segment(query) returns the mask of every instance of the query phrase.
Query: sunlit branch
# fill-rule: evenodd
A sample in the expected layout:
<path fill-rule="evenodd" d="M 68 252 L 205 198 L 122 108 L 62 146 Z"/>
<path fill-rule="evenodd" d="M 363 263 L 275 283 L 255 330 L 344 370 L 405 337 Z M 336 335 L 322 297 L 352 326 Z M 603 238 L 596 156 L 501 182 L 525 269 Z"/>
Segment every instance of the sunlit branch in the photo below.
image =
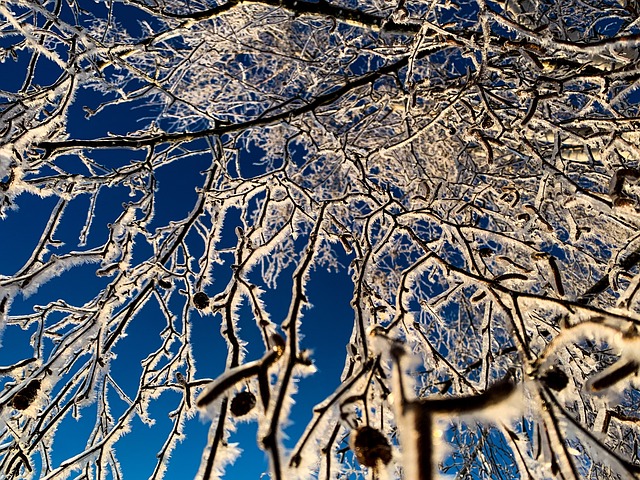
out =
<path fill-rule="evenodd" d="M 90 140 L 73 140 L 53 142 L 40 142 L 37 147 L 44 150 L 44 158 L 48 157 L 55 152 L 61 152 L 81 148 L 132 148 L 136 149 L 168 143 L 186 142 L 202 138 L 219 136 L 238 132 L 256 127 L 270 125 L 298 117 L 332 103 L 348 93 L 358 88 L 369 85 L 384 76 L 397 72 L 406 66 L 409 59 L 405 57 L 389 64 L 375 71 L 349 81 L 344 85 L 329 92 L 317 96 L 303 105 L 280 113 L 235 124 L 224 125 L 196 132 L 172 133 L 164 133 L 156 135 L 143 135 L 139 137 L 120 137 Z M 434 53 L 447 47 L 438 45 L 432 49 L 420 52 L 420 58 Z"/>

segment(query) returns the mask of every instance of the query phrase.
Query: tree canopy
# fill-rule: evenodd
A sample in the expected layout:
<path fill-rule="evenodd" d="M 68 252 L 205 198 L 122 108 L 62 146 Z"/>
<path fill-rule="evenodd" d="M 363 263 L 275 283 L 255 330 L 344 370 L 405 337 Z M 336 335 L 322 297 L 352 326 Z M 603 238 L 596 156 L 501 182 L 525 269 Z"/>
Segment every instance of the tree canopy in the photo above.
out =
<path fill-rule="evenodd" d="M 199 477 L 216 479 L 240 453 L 234 441 L 235 424 L 246 419 L 258 423 L 257 445 L 267 453 L 271 478 L 430 478 L 438 472 L 465 478 L 640 478 L 638 404 L 640 251 L 639 128 L 640 34 L 636 2 L 563 0 L 251 0 L 6 0 L 0 4 L 0 188 L 0 320 L 3 330 L 0 441 L 0 470 L 6 478 L 124 478 L 114 446 L 142 423 L 153 424 L 160 396 L 172 391 L 171 424 L 150 477 L 162 478 L 177 442 L 190 442 L 184 431 L 200 410 L 210 426 L 208 443 L 191 446 L 203 450 Z M 349 280 L 350 313 L 322 319 L 328 330 L 347 324 L 351 339 L 331 347 L 345 360 L 339 386 L 311 411 L 309 424 L 289 448 L 282 443 L 300 378 L 315 375 L 313 338 L 303 338 L 300 330 L 318 304 L 333 305 L 330 291 L 311 288 L 314 278 L 327 268 Z M 134 379 L 113 375 L 128 361 L 115 353 L 130 329 L 148 320 L 153 310 L 152 341 L 143 344 Z M 90 426 L 82 452 L 54 458 L 59 427 L 85 413 Z M 200 371 L 207 352 L 194 347 L 202 333 L 225 344 L 226 362 L 216 377 Z M 18 229 L 30 230 L 38 239 L 24 255 L 10 240 Z"/>

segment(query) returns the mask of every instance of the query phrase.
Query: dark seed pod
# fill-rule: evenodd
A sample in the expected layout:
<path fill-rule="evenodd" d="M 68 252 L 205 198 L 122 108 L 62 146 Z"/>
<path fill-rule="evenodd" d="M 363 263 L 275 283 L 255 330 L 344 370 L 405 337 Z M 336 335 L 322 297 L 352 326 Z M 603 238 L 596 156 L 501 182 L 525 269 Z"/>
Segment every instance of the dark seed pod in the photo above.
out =
<path fill-rule="evenodd" d="M 539 378 L 547 387 L 557 391 L 561 391 L 567 386 L 568 382 L 568 378 L 565 372 L 555 366 L 553 366 L 542 374 Z"/>
<path fill-rule="evenodd" d="M 364 466 L 369 467 L 376 467 L 380 461 L 385 466 L 391 461 L 392 455 L 392 450 L 385 436 L 378 430 L 368 426 L 363 426 L 356 430 L 352 435 L 352 448 L 359 463 Z"/>
<path fill-rule="evenodd" d="M 172 283 L 166 279 L 160 279 L 158 280 L 158 284 L 161 288 L 165 289 L 168 289 L 172 287 Z"/>
<path fill-rule="evenodd" d="M 205 308 L 209 305 L 209 297 L 203 292 L 198 292 L 194 295 L 193 300 L 194 305 L 197 309 L 201 310 Z"/>
<path fill-rule="evenodd" d="M 25 410 L 32 404 L 36 397 L 41 385 L 41 381 L 36 379 L 29 381 L 26 387 L 21 390 L 13 397 L 12 401 L 12 405 L 15 409 L 20 410 Z"/>
<path fill-rule="evenodd" d="M 232 414 L 237 417 L 243 416 L 249 413 L 254 407 L 256 403 L 256 398 L 254 394 L 248 391 L 244 391 L 238 393 L 232 400 L 230 409 Z"/>

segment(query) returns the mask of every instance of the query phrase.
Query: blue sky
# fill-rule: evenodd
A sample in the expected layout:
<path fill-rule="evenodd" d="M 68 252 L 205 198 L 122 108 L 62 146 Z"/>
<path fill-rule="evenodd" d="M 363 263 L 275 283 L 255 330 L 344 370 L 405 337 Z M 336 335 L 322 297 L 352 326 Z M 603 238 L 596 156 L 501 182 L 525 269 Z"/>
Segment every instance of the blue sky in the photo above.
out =
<path fill-rule="evenodd" d="M 314 272 L 309 289 L 309 300 L 315 307 L 306 311 L 301 331 L 305 337 L 301 347 L 313 349 L 313 360 L 319 371 L 313 377 L 302 379 L 292 415 L 293 424 L 284 432 L 293 440 L 284 443 L 291 448 L 311 417 L 313 407 L 338 386 L 352 323 L 352 314 L 349 304 L 353 287 L 345 271 L 350 259 L 344 256 L 342 272 L 338 273 L 321 270 Z M 0 236 L 3 240 L 4 254 L 0 255 L 0 275 L 12 275 L 27 261 L 39 239 L 57 200 L 23 193 L 16 202 L 17 210 L 9 212 L 5 220 L 0 221 Z M 178 394 L 165 394 L 157 401 L 152 410 L 157 423 L 152 429 L 135 419 L 133 432 L 120 440 L 116 447 L 126 478 L 145 478 L 152 472 L 156 456 L 171 426 L 167 413 L 176 408 L 180 400 Z M 133 396 L 138 387 L 142 359 L 160 344 L 159 332 L 165 326 L 156 303 L 150 301 L 129 325 L 126 336 L 114 348 L 118 356 L 111 375 L 129 395 Z M 151 227 L 182 219 L 190 212 L 196 199 L 196 188 L 204 182 L 202 171 L 207 165 L 206 158 L 200 162 L 192 159 L 189 164 L 176 163 L 157 172 L 157 213 Z M 12 306 L 11 315 L 33 313 L 33 305 L 43 305 L 59 297 L 77 306 L 91 299 L 110 279 L 95 276 L 96 265 L 86 265 L 71 270 L 41 286 L 37 292 L 27 298 L 17 297 Z M 213 378 L 224 370 L 226 347 L 219 333 L 219 316 L 202 316 L 194 310 L 196 364 L 200 376 Z M 210 420 L 195 418 L 189 422 L 186 439 L 174 451 L 166 478 L 190 478 L 195 476 L 206 441 Z M 243 424 L 230 440 L 240 442 L 246 453 L 229 469 L 227 478 L 258 478 L 266 467 L 265 455 L 256 446 L 256 424 Z M 122 202 L 130 201 L 128 187 L 115 187 L 102 189 L 87 246 L 100 245 L 108 236 L 107 223 L 114 221 L 120 213 Z M 60 461 L 81 451 L 92 426 L 96 407 L 89 407 L 78 422 L 68 418 L 60 429 L 53 451 L 53 460 Z M 64 242 L 64 251 L 76 248 L 89 204 L 89 196 L 81 196 L 69 204 L 55 238 Z M 5 330 L 0 356 L 0 365 L 8 365 L 31 355 L 29 340 L 35 329 L 25 331 L 12 327 Z M 114 126 L 127 130 L 122 118 L 118 113 L 87 121 L 79 116 L 71 116 L 69 127 L 73 136 L 88 138 L 100 137 Z M 290 278 L 283 276 L 277 288 L 265 296 L 273 318 L 278 324 L 286 315 L 291 292 Z M 245 308 L 240 317 L 246 322 L 240 334 L 248 344 L 247 361 L 262 357 L 262 343 L 250 311 Z M 213 273 L 221 278 L 206 291 L 216 292 L 224 288 L 229 269 L 226 264 Z M 119 151 L 106 151 L 104 161 L 109 162 L 108 155 L 120 155 Z M 99 98 L 88 97 L 87 102 L 100 102 Z M 144 110 L 138 110 L 135 115 L 145 115 Z"/>
<path fill-rule="evenodd" d="M 309 300 L 313 307 L 305 312 L 301 333 L 305 336 L 301 347 L 313 349 L 313 359 L 318 371 L 314 376 L 301 379 L 291 418 L 293 422 L 285 432 L 292 440 L 283 442 L 291 448 L 312 416 L 313 407 L 339 386 L 345 350 L 351 332 L 352 314 L 349 304 L 353 287 L 344 269 L 337 274 L 318 269 L 314 272 L 308 291 Z M 0 255 L 0 275 L 10 275 L 16 272 L 29 257 L 45 226 L 50 212 L 56 203 L 55 199 L 23 194 L 17 200 L 18 210 L 10 212 L 6 219 L 0 222 L 0 232 L 5 254 Z M 136 419 L 133 423 L 133 432 L 120 440 L 116 447 L 126 478 L 147 478 L 155 464 L 155 457 L 172 425 L 167 414 L 176 408 L 180 400 L 179 394 L 164 394 L 151 409 L 157 423 L 151 429 Z M 126 336 L 114 348 L 118 356 L 111 375 L 129 395 L 134 395 L 139 383 L 140 361 L 160 344 L 159 332 L 165 325 L 155 302 L 149 302 L 130 324 Z M 57 298 L 79 305 L 90 299 L 108 279 L 95 277 L 95 265 L 85 265 L 71 270 L 45 284 L 34 294 L 27 298 L 17 297 L 12 305 L 11 315 L 33 313 L 33 305 L 43 305 Z M 175 163 L 173 171 L 159 172 L 158 223 L 181 219 L 192 208 L 195 197 L 195 186 L 202 182 L 197 164 L 190 168 Z M 202 316 L 194 310 L 193 319 L 197 343 L 194 348 L 199 376 L 214 377 L 224 370 L 226 347 L 219 333 L 219 316 Z M 188 423 L 186 440 L 180 444 L 173 453 L 166 478 L 193 478 L 198 468 L 201 454 L 206 444 L 209 420 L 195 418 Z M 230 440 L 239 442 L 246 453 L 229 469 L 227 478 L 258 478 L 266 467 L 265 455 L 256 446 L 256 424 L 242 424 Z M 78 422 L 68 417 L 63 423 L 53 450 L 53 460 L 61 461 L 81 451 L 92 426 L 96 407 L 89 407 Z M 119 206 L 126 198 L 129 189 L 115 188 L 104 192 L 89 241 L 91 246 L 93 236 L 102 242 L 108 233 L 106 223 L 120 213 Z M 7 365 L 32 355 L 29 340 L 34 331 L 10 327 L 5 330 L 0 355 L 0 365 Z M 71 250 L 85 219 L 88 198 L 80 198 L 70 204 L 56 238 L 66 243 Z M 279 322 L 286 316 L 292 286 L 285 276 L 266 297 L 274 321 Z M 262 356 L 262 343 L 250 311 L 245 307 L 240 316 L 245 322 L 239 335 L 248 343 L 247 362 Z M 211 292 L 224 286 L 215 284 L 210 287 Z M 170 198 L 163 199 L 162 192 L 168 191 Z M 345 270 L 350 259 L 344 257 Z"/>
<path fill-rule="evenodd" d="M 314 350 L 312 357 L 318 371 L 313 377 L 301 379 L 291 417 L 292 423 L 284 432 L 290 439 L 283 442 L 288 447 L 293 447 L 312 415 L 312 408 L 339 386 L 345 350 L 351 332 L 352 314 L 349 304 L 353 288 L 346 272 L 350 259 L 343 256 L 343 267 L 339 273 L 317 270 L 313 275 L 308 291 L 309 302 L 315 306 L 306 311 L 301 331 L 305 338 L 300 346 Z M 28 260 L 58 200 L 25 193 L 18 197 L 13 210 L 0 223 L 0 236 L 3 248 L 0 257 L 0 275 L 11 276 Z M 126 478 L 147 478 L 155 467 L 156 457 L 172 424 L 168 415 L 181 402 L 179 393 L 162 394 L 152 405 L 151 413 L 157 424 L 149 428 L 137 419 L 132 423 L 133 431 L 117 443 L 116 450 Z M 183 162 L 177 162 L 157 172 L 156 215 L 149 229 L 182 219 L 192 210 L 196 197 L 196 189 L 202 185 L 209 158 L 192 157 Z M 128 326 L 126 335 L 115 348 L 118 358 L 113 363 L 112 376 L 129 396 L 134 396 L 138 387 L 142 359 L 160 344 L 159 334 L 164 325 L 156 302 L 149 302 Z M 92 90 L 80 91 L 70 112 L 67 128 L 71 138 L 100 138 L 110 133 L 125 133 L 142 127 L 155 113 L 143 103 L 106 110 L 87 120 L 82 107 L 95 108 L 106 99 Z M 14 300 L 10 315 L 33 314 L 34 307 L 61 298 L 74 305 L 83 305 L 111 280 L 95 276 L 96 264 L 74 268 L 40 287 L 36 293 L 26 298 L 19 296 Z M 196 332 L 194 349 L 199 377 L 213 377 L 222 373 L 225 364 L 226 346 L 220 335 L 219 316 L 202 316 L 194 310 L 192 319 Z M 174 479 L 192 478 L 198 469 L 202 452 L 206 445 L 210 420 L 196 417 L 188 422 L 185 440 L 176 447 L 165 478 Z M 95 419 L 96 409 L 94 404 L 81 411 L 81 419 L 75 420 L 69 415 L 60 427 L 52 450 L 53 460 L 57 463 L 82 451 Z M 107 224 L 114 221 L 122 211 L 122 204 L 131 200 L 127 187 L 115 186 L 101 190 L 96 207 L 94 220 L 87 242 L 88 248 L 104 243 L 110 233 Z M 226 478 L 258 478 L 267 467 L 265 454 L 256 447 L 256 424 L 241 424 L 229 441 L 239 442 L 245 452 L 234 465 L 228 468 Z M 83 195 L 70 202 L 55 236 L 62 244 L 59 251 L 75 250 L 90 203 L 89 195 Z M 4 330 L 0 355 L 0 365 L 7 365 L 33 355 L 29 343 L 36 326 L 25 331 L 12 326 Z M 286 316 L 291 293 L 291 283 L 284 275 L 275 289 L 264 297 L 277 324 Z M 263 355 L 261 338 L 250 311 L 246 308 L 241 313 L 241 336 L 248 344 L 247 362 Z M 0 66 L 1 89 L 14 90 L 22 83 L 27 62 L 26 52 L 21 52 L 15 62 L 7 61 Z M 129 159 L 138 159 L 144 152 L 109 150 L 95 155 L 106 164 L 123 164 L 123 154 Z M 57 74 L 45 60 L 39 60 L 35 78 L 43 85 L 54 81 Z M 214 293 L 224 289 L 230 266 L 224 264 L 213 274 L 219 280 L 206 290 Z M 134 10 L 118 4 L 128 27 L 136 28 Z M 61 157 L 58 164 L 72 172 L 81 164 L 73 156 Z M 123 404 L 114 397 L 113 415 L 119 414 Z M 139 243 L 141 257 L 150 250 L 143 242 Z M 45 350 L 50 351 L 54 345 L 46 345 Z M 4 377 L 3 385 L 12 380 Z"/>

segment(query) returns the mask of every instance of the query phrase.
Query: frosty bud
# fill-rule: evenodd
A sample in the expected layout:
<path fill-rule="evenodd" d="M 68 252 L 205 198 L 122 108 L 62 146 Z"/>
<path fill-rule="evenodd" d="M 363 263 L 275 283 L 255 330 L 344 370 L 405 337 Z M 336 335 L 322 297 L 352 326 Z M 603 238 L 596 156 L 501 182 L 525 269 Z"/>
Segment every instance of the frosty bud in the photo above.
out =
<path fill-rule="evenodd" d="M 541 382 L 547 387 L 557 391 L 561 391 L 567 386 L 568 382 L 568 378 L 566 374 L 562 370 L 554 366 L 549 369 L 540 376 Z"/>
<path fill-rule="evenodd" d="M 205 309 L 209 304 L 209 297 L 203 292 L 198 292 L 194 295 L 193 299 L 193 303 L 196 308 L 200 310 Z"/>
<path fill-rule="evenodd" d="M 15 409 L 20 410 L 24 410 L 28 408 L 32 403 L 35 399 L 40 388 L 41 384 L 41 380 L 34 379 L 29 382 L 26 387 L 21 390 L 13 397 L 12 401 L 12 405 Z"/>
<path fill-rule="evenodd" d="M 391 461 L 392 455 L 391 448 L 385 436 L 377 429 L 367 426 L 363 426 L 356 430 L 352 435 L 352 448 L 359 463 L 364 466 L 369 467 L 376 467 L 379 461 L 386 465 Z"/>
<path fill-rule="evenodd" d="M 168 289 L 172 287 L 172 283 L 169 280 L 165 279 L 160 279 L 158 280 L 158 284 L 161 288 L 166 289 Z"/>
<path fill-rule="evenodd" d="M 237 417 L 243 416 L 250 412 L 254 407 L 256 403 L 256 398 L 254 394 L 248 391 L 244 391 L 238 393 L 232 400 L 230 409 L 232 414 Z"/>

